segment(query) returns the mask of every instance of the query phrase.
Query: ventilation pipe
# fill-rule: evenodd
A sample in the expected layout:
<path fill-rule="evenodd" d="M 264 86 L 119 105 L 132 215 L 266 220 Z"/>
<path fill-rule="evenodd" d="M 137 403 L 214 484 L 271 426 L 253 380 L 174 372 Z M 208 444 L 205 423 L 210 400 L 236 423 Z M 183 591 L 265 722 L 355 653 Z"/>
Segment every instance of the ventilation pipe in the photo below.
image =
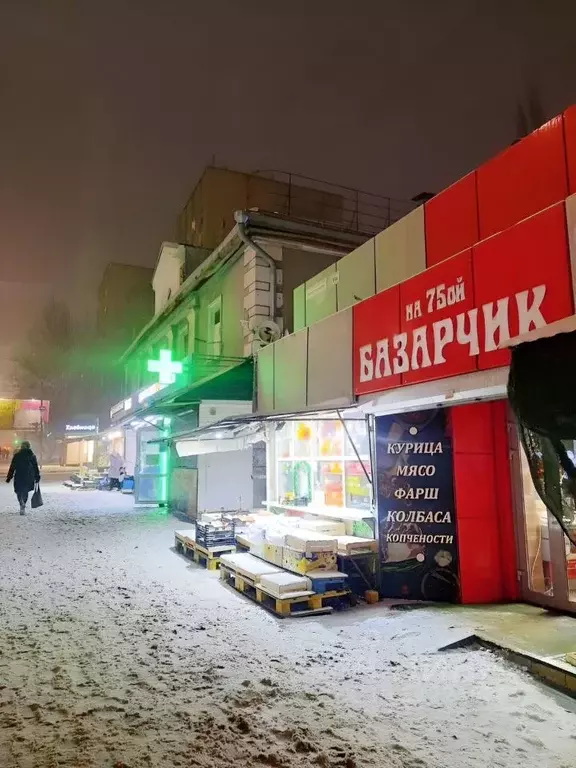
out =
<path fill-rule="evenodd" d="M 277 311 L 276 304 L 277 273 L 277 266 L 275 260 L 257 243 L 249 236 L 246 230 L 246 226 L 249 221 L 249 216 L 245 211 L 237 210 L 234 215 L 239 236 L 246 245 L 254 249 L 256 253 L 262 257 L 269 267 L 271 272 L 271 319 L 276 321 L 276 315 Z"/>

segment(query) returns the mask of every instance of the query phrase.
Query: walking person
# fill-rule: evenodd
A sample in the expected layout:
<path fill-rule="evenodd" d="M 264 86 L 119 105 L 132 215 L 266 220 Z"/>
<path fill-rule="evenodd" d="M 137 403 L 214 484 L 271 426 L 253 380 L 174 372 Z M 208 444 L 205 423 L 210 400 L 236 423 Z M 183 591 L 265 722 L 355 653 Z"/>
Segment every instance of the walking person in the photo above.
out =
<path fill-rule="evenodd" d="M 108 473 L 109 485 L 109 490 L 117 489 L 121 491 L 122 487 L 121 478 L 122 480 L 124 472 L 123 465 L 123 457 L 116 451 L 112 451 L 109 457 L 110 465 Z"/>
<path fill-rule="evenodd" d="M 6 480 L 7 484 L 14 478 L 14 488 L 20 507 L 20 514 L 24 516 L 29 493 L 34 490 L 36 484 L 40 482 L 40 474 L 37 460 L 28 441 L 23 441 L 19 449 L 14 455 L 12 459 Z"/>

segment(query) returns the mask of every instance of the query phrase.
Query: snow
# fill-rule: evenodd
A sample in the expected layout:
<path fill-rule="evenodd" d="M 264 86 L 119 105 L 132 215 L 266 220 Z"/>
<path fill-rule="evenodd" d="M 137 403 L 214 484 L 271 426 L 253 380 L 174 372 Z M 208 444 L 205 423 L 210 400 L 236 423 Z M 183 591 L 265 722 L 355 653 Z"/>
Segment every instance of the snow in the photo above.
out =
<path fill-rule="evenodd" d="M 104 492 L 72 492 L 49 484 L 43 489 L 46 506 L 22 518 L 15 514 L 15 499 L 7 486 L 0 489 L 0 767 L 5 768 L 107 768 L 164 768 L 168 766 L 342 768 L 476 768 L 482 766 L 567 768 L 576 764 L 574 701 L 549 690 L 486 650 L 439 653 L 438 648 L 461 634 L 445 612 L 428 609 L 406 612 L 371 606 L 319 618 L 279 620 L 222 585 L 217 577 L 172 553 L 173 531 L 183 525 L 160 510 L 133 510 L 131 498 Z"/>

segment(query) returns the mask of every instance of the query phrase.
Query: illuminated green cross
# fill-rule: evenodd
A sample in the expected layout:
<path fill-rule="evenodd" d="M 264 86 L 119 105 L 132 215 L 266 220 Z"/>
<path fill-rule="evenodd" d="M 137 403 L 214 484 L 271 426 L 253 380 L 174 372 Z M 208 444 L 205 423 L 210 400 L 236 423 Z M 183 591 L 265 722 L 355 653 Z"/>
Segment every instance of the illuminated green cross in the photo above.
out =
<path fill-rule="evenodd" d="M 172 354 L 170 350 L 160 350 L 159 355 L 159 360 L 148 360 L 147 365 L 147 371 L 159 374 L 159 384 L 173 384 L 176 380 L 176 376 L 182 373 L 183 369 L 182 362 L 172 361 Z"/>

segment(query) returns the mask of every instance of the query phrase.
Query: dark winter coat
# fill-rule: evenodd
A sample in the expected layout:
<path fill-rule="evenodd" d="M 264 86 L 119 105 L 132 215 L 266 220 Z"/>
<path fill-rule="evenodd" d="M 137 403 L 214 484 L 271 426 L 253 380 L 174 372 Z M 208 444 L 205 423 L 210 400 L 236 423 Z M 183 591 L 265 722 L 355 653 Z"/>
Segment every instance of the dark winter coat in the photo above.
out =
<path fill-rule="evenodd" d="M 30 492 L 34 489 L 35 483 L 40 482 L 40 473 L 36 457 L 30 448 L 23 448 L 16 452 L 13 457 L 7 476 L 7 482 L 10 482 L 14 477 L 14 489 L 17 494 Z"/>

